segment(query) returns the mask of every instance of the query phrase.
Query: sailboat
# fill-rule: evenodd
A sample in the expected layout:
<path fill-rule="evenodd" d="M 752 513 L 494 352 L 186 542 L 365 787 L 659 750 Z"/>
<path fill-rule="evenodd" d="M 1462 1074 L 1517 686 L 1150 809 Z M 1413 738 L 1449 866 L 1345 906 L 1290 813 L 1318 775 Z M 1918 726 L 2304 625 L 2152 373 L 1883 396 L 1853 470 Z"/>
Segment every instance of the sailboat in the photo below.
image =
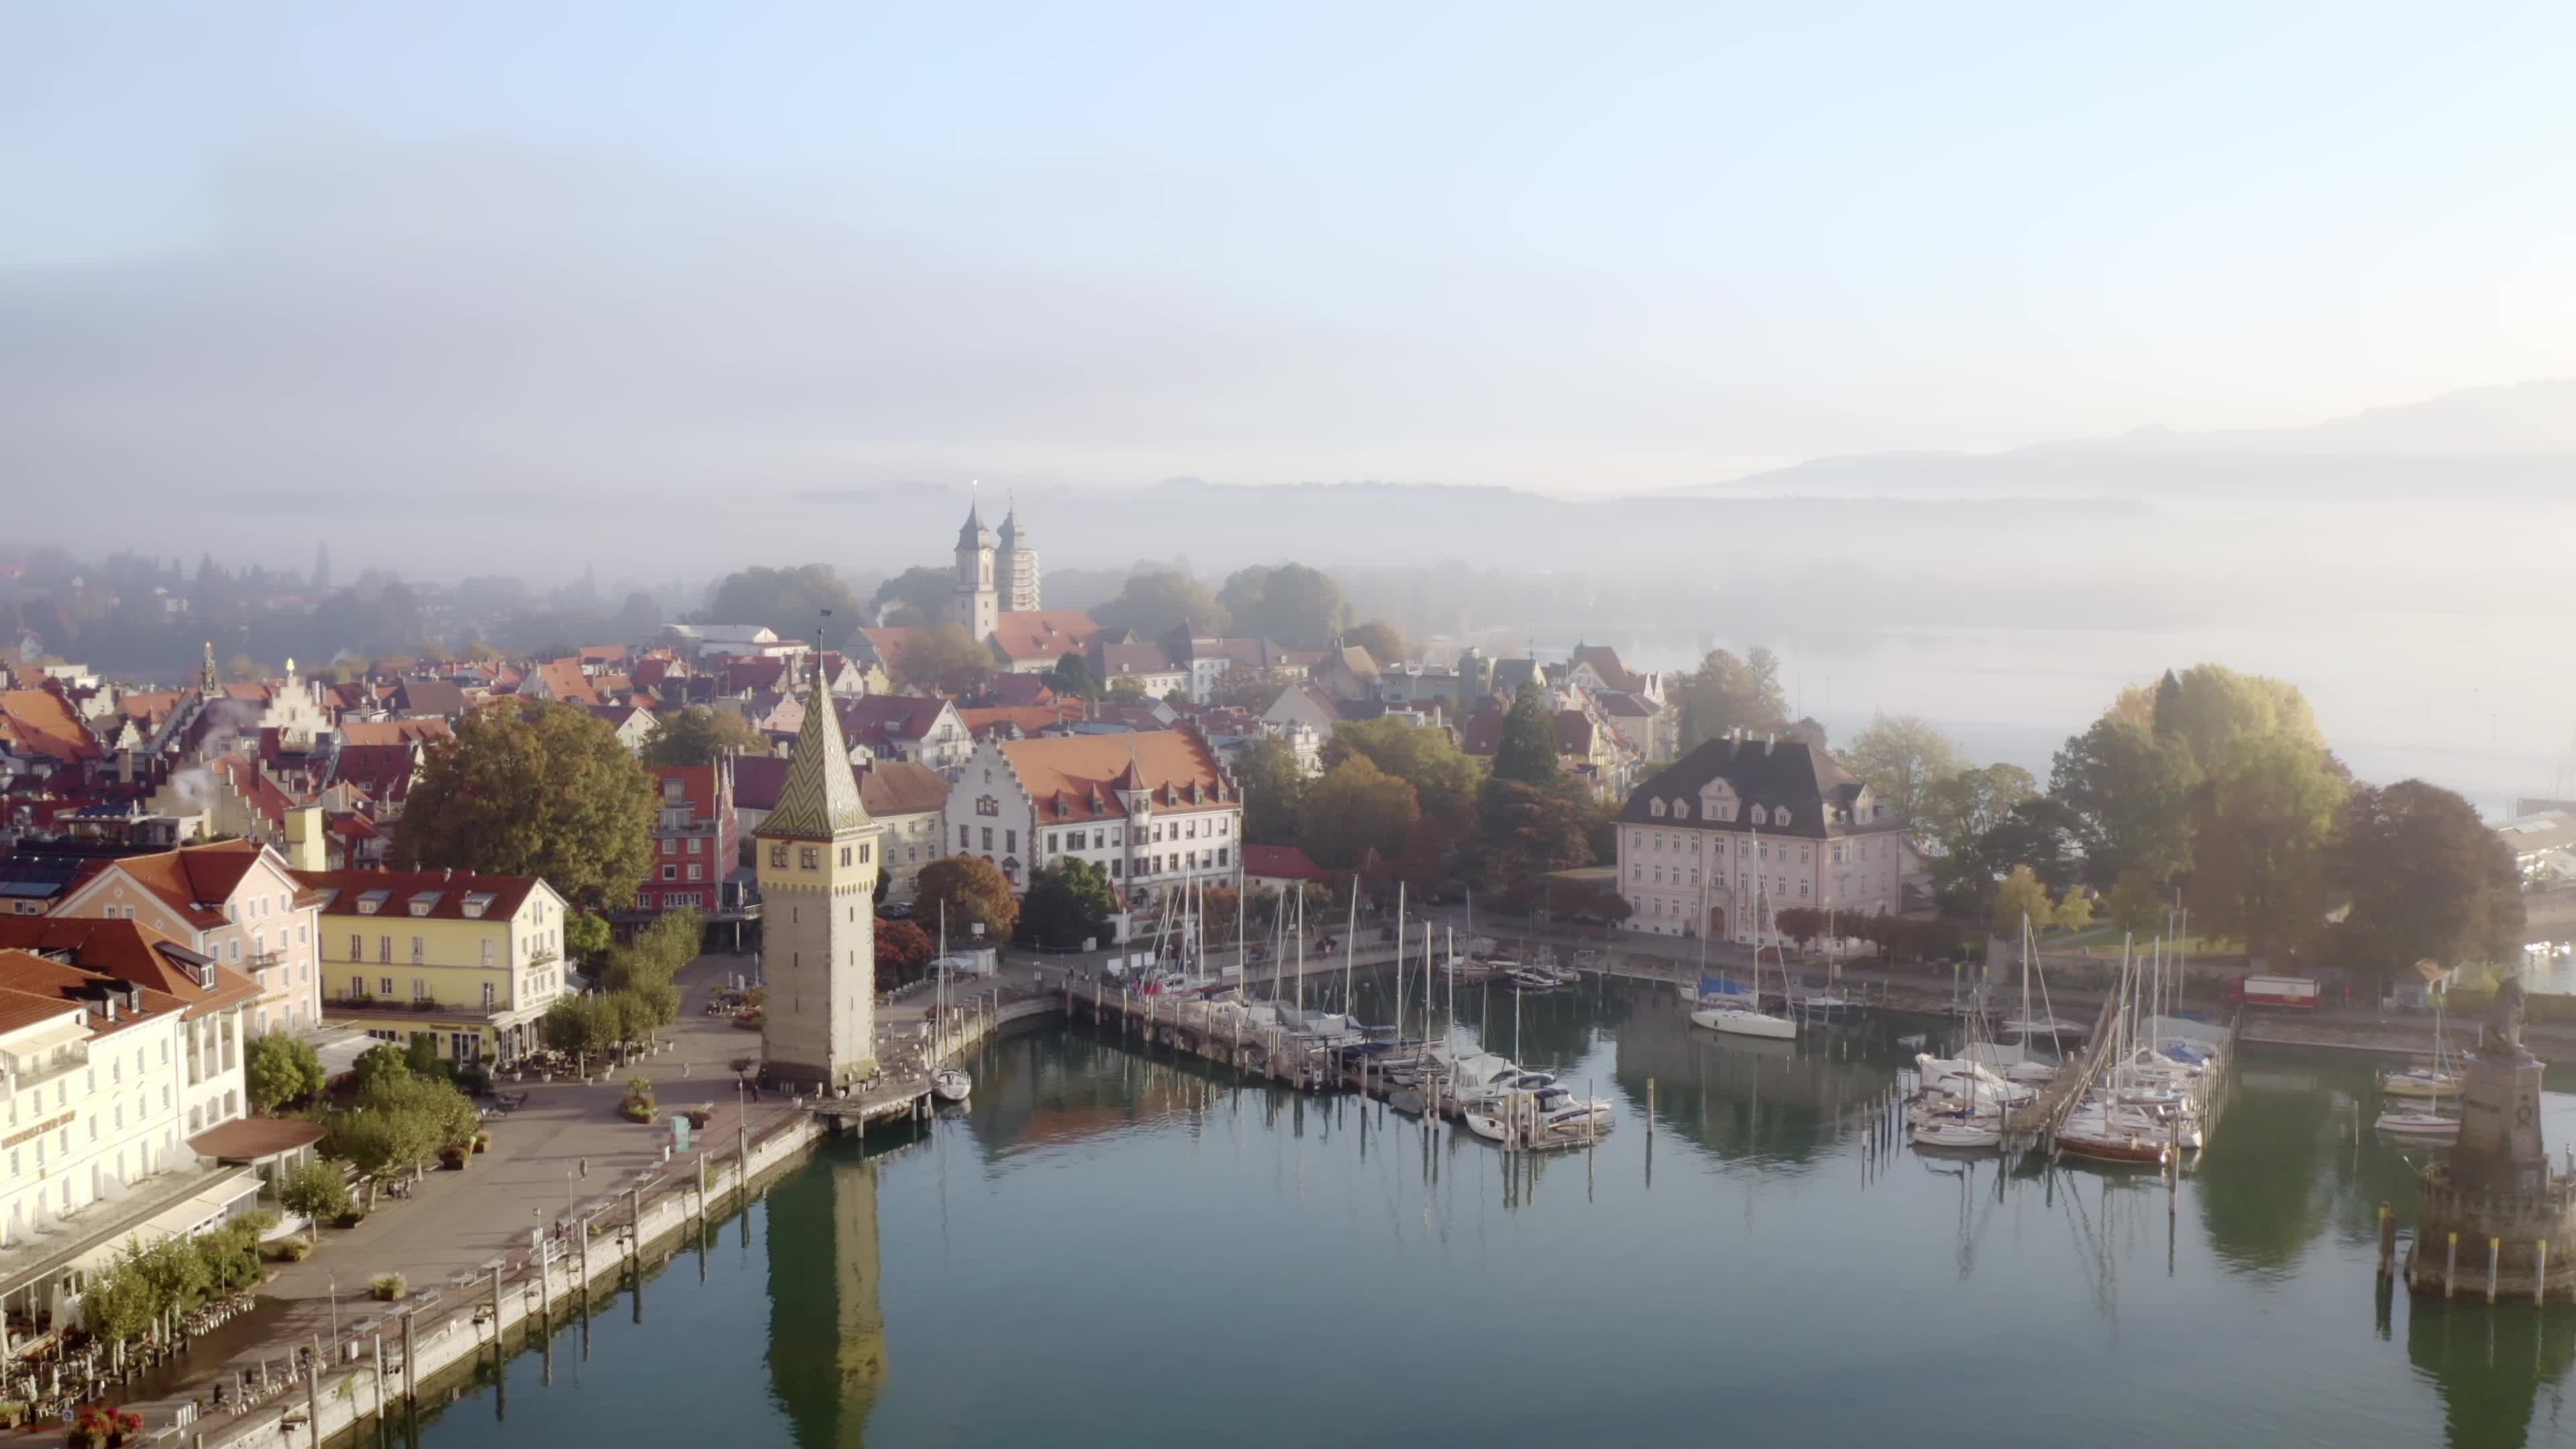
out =
<path fill-rule="evenodd" d="M 2384 1096 L 2436 1099 L 2447 1097 L 2457 1101 L 2462 1090 L 2459 1073 L 2450 1069 L 2444 1026 L 2447 988 L 2436 994 L 2435 1059 L 2431 1064 L 2418 1063 L 2402 1069 L 2382 1069 L 2378 1075 L 2380 1090 Z"/>
<path fill-rule="evenodd" d="M 1693 1024 L 1725 1034 L 1775 1040 L 1795 1040 L 1798 1034 L 1797 1022 L 1791 1017 L 1773 1015 L 1759 1009 L 1760 989 L 1761 924 L 1768 919 L 1763 907 L 1763 890 L 1757 881 L 1755 896 L 1757 938 L 1753 964 L 1753 990 L 1751 1000 L 1745 1005 L 1722 1004 L 1705 1006 L 1690 1013 Z M 1781 960 L 1784 994 L 1787 988 L 1785 955 Z"/>
<path fill-rule="evenodd" d="M 934 1070 L 931 1076 L 932 1092 L 941 1100 L 954 1103 L 966 1101 L 972 1090 L 972 1077 L 963 1068 L 944 1066 Z M 945 947 L 945 901 L 941 904 L 934 1020 L 939 1023 L 939 1030 L 945 1031 L 946 986 L 950 968 Z"/>

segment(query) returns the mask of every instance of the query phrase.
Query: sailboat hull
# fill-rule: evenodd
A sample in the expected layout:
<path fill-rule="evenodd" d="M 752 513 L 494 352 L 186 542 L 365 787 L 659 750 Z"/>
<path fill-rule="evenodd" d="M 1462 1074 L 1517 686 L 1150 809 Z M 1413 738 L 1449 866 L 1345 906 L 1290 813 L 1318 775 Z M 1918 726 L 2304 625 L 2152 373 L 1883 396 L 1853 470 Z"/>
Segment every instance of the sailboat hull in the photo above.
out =
<path fill-rule="evenodd" d="M 1794 1040 L 1798 1034 L 1797 1022 L 1792 1020 L 1738 1008 L 1713 1008 L 1693 1012 L 1690 1019 L 1696 1025 L 1724 1034 L 1772 1040 Z"/>

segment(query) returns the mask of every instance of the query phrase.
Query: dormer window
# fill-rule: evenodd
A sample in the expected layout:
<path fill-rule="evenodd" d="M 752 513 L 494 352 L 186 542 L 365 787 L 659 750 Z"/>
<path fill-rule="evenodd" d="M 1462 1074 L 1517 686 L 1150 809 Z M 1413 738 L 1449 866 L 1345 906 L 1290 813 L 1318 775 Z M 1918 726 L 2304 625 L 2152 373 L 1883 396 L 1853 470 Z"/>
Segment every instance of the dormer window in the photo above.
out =
<path fill-rule="evenodd" d="M 495 898 L 491 893 L 477 892 L 466 895 L 462 903 L 463 912 L 468 918 L 481 919 Z"/>
<path fill-rule="evenodd" d="M 1778 807 L 1774 812 L 1774 819 L 1776 824 L 1785 826 L 1790 823 L 1791 813 L 1788 807 Z"/>
<path fill-rule="evenodd" d="M 363 893 L 358 900 L 358 912 L 362 915 L 375 915 L 389 898 L 391 892 L 384 890 L 373 890 Z"/>
<path fill-rule="evenodd" d="M 1678 818 L 1687 819 L 1690 814 L 1690 806 L 1686 800 L 1676 799 L 1673 805 L 1674 814 Z"/>
<path fill-rule="evenodd" d="M 1650 807 L 1651 814 L 1658 818 L 1665 816 L 1667 809 L 1665 802 L 1658 797 L 1651 802 Z"/>
<path fill-rule="evenodd" d="M 442 892 L 426 891 L 415 894 L 408 902 L 409 914 L 415 917 L 426 917 L 441 898 Z"/>
<path fill-rule="evenodd" d="M 1768 813 L 1765 807 L 1756 804 L 1752 812 L 1752 823 L 1757 826 L 1768 823 Z"/>

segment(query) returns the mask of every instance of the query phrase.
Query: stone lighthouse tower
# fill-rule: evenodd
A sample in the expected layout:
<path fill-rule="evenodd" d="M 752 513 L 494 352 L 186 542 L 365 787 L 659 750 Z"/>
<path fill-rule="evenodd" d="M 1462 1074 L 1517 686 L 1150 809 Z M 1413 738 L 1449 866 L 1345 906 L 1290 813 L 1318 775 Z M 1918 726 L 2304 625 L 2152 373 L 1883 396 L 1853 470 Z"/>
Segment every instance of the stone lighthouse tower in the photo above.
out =
<path fill-rule="evenodd" d="M 806 697 L 804 720 L 777 806 L 756 831 L 756 873 L 763 899 L 764 983 L 762 1038 L 766 1071 L 778 1083 L 827 1090 L 862 1079 L 874 1071 L 874 893 L 881 863 L 876 858 L 879 830 L 864 808 L 833 705 L 818 676 Z"/>

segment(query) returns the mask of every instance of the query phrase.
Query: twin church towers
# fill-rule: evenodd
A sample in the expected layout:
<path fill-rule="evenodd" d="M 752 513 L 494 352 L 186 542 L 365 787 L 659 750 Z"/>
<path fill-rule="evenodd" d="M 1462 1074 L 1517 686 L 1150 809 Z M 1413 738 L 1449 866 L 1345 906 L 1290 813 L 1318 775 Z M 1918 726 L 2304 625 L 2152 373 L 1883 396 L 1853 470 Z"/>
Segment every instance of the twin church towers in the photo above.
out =
<path fill-rule="evenodd" d="M 992 637 L 1004 612 L 1034 612 L 1040 610 L 1039 561 L 1026 530 L 1017 523 L 1015 505 L 1007 512 L 997 535 L 983 526 L 977 509 L 971 505 L 956 544 L 953 620 L 980 641 Z"/>

